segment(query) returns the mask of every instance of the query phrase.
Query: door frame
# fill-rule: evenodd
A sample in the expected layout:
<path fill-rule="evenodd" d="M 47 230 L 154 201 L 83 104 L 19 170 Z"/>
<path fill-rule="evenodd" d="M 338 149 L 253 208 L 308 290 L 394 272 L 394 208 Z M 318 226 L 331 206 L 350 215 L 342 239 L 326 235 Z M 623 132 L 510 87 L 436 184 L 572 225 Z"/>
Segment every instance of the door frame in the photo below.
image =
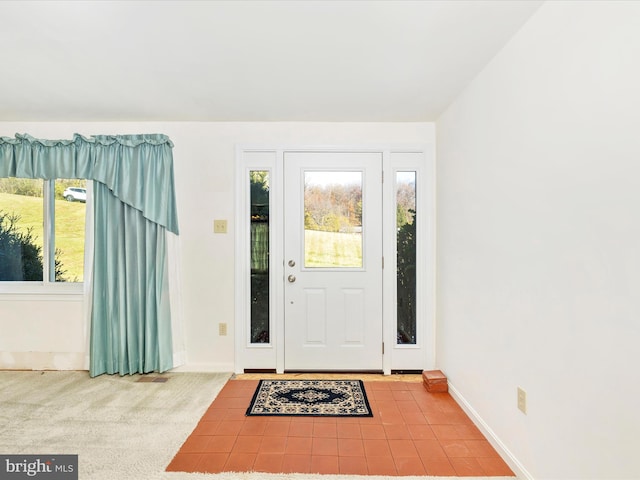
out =
<path fill-rule="evenodd" d="M 392 145 L 291 145 L 236 145 L 235 278 L 234 373 L 243 373 L 245 369 L 284 372 L 285 366 L 284 343 L 284 283 L 285 279 L 284 256 L 284 152 L 373 152 L 382 154 L 383 182 L 383 254 L 384 260 L 383 281 L 383 334 L 384 352 L 382 356 L 383 374 L 389 374 L 396 371 L 435 369 L 435 194 L 435 150 L 432 144 L 398 146 Z M 397 345 L 395 321 L 396 247 L 395 228 L 388 227 L 395 224 L 395 172 L 408 170 L 417 172 L 417 209 L 419 217 L 417 224 L 417 318 L 418 340 L 416 345 Z M 253 170 L 269 170 L 270 210 L 270 240 L 269 278 L 270 282 L 270 343 L 252 344 L 249 339 L 250 311 L 250 248 L 250 216 L 249 173 Z"/>

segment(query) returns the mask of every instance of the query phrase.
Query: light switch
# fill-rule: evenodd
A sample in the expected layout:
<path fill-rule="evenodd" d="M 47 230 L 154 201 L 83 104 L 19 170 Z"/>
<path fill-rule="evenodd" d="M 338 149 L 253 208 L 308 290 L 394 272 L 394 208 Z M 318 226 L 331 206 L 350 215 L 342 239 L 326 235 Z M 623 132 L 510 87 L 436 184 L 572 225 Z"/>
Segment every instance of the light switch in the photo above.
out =
<path fill-rule="evenodd" d="M 227 233 L 227 220 L 214 220 L 214 233 Z"/>
<path fill-rule="evenodd" d="M 525 415 L 527 412 L 527 404 L 526 391 L 519 387 L 517 389 L 517 405 L 518 409 L 522 411 Z"/>

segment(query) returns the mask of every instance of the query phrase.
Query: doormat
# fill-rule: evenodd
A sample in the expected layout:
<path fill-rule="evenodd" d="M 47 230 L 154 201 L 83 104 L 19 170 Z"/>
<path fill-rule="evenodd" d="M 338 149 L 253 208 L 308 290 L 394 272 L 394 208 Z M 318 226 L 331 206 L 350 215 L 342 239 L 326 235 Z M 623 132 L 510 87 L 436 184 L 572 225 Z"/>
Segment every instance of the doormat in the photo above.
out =
<path fill-rule="evenodd" d="M 246 412 L 246 416 L 321 416 L 344 417 L 373 417 L 362 380 L 260 380 L 250 405 Z"/>

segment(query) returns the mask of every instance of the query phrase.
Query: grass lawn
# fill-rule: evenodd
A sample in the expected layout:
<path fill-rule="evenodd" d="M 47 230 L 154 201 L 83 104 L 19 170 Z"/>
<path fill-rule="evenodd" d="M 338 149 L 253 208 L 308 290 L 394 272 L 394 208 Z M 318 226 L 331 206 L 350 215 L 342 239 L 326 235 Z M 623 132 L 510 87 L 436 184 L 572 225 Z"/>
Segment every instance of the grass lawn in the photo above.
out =
<path fill-rule="evenodd" d="M 65 272 L 64 277 L 67 281 L 83 281 L 85 226 L 85 203 L 69 202 L 61 199 L 55 201 L 56 228 L 55 235 L 55 248 L 61 251 L 59 258 L 62 263 L 62 268 Z M 43 246 L 43 198 L 0 193 L 0 211 L 19 214 L 20 218 L 17 226 L 22 232 L 31 227 L 36 245 Z"/>
<path fill-rule="evenodd" d="M 59 258 L 62 263 L 62 269 L 67 272 L 63 275 L 67 281 L 83 281 L 85 226 L 85 203 L 69 202 L 61 199 L 55 201 L 56 229 L 55 235 L 56 247 L 61 251 Z M 362 267 L 362 237 L 360 233 L 340 233 L 305 230 L 305 267 Z M 0 193 L 0 211 L 19 214 L 20 218 L 18 228 L 24 232 L 31 227 L 36 244 L 42 247 L 43 239 L 43 202 L 42 198 Z"/>
<path fill-rule="evenodd" d="M 362 235 L 359 233 L 339 233 L 310 230 L 305 230 L 305 267 L 362 267 Z"/>

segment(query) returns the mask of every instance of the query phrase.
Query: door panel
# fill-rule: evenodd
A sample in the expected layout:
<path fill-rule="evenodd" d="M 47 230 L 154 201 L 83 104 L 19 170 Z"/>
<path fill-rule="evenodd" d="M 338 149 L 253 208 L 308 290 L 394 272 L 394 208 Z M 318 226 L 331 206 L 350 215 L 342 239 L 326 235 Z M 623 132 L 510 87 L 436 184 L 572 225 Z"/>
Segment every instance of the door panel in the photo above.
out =
<path fill-rule="evenodd" d="M 304 297 L 303 304 L 305 307 L 306 318 L 303 319 L 305 324 L 303 343 L 306 345 L 311 345 L 326 346 L 327 317 L 326 300 L 326 289 L 312 288 L 302 289 Z"/>
<path fill-rule="evenodd" d="M 284 157 L 285 187 L 285 370 L 382 370 L 382 157 L 379 153 L 293 152 L 286 152 Z"/>

